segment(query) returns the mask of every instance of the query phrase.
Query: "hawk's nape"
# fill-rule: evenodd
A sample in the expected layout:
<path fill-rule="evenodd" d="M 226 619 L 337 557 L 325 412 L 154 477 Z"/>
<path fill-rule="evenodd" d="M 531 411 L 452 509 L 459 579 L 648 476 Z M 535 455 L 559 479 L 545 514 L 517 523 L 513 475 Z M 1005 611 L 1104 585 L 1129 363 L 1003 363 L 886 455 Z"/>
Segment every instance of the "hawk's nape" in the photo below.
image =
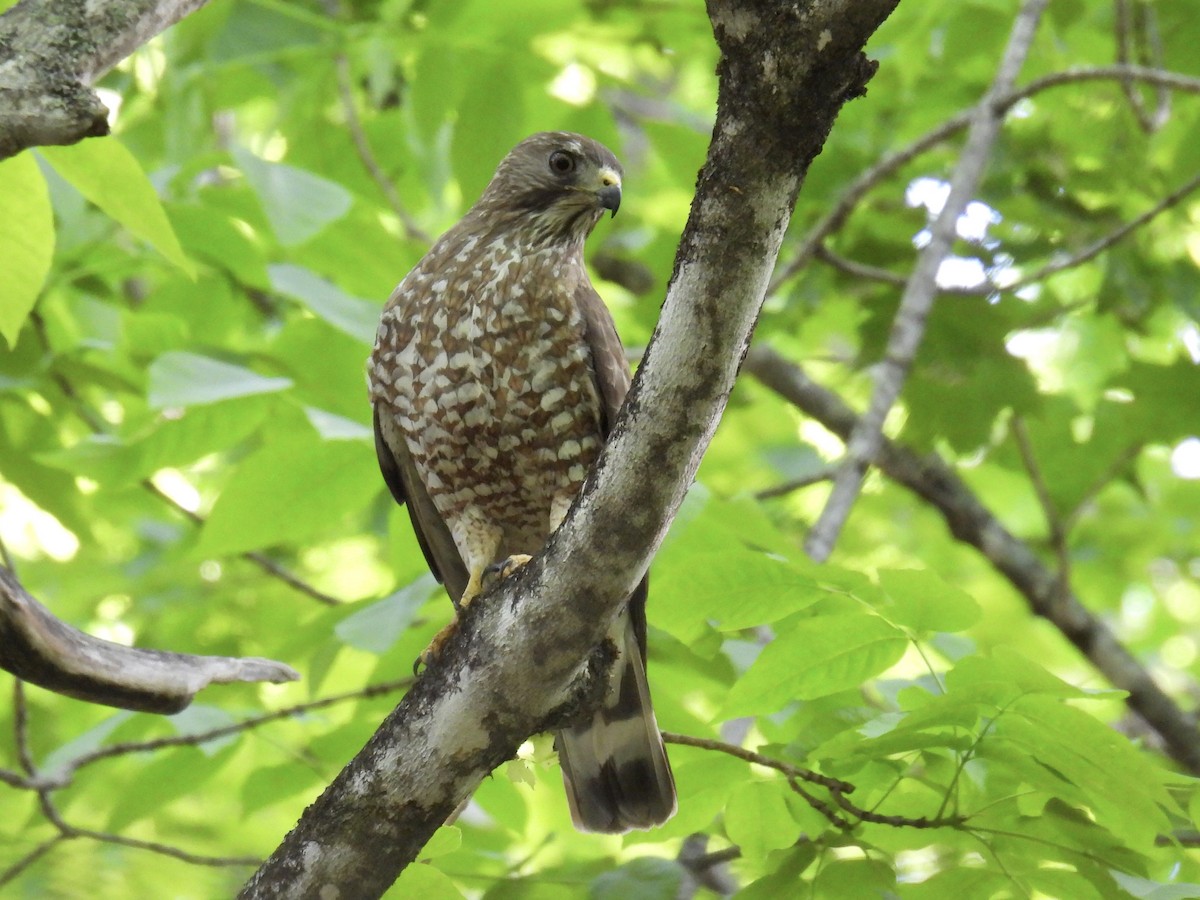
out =
<path fill-rule="evenodd" d="M 466 607 L 479 592 L 484 571 L 505 558 L 511 565 L 539 551 L 563 518 L 597 456 L 631 382 L 628 364 L 608 311 L 591 284 L 583 260 L 583 242 L 607 209 L 615 213 L 621 198 L 621 167 L 610 150 L 581 135 L 557 132 L 532 135 L 507 154 L 478 202 L 431 249 L 397 286 L 384 310 L 369 368 L 380 467 L 396 501 L 406 505 L 425 558 L 458 607 Z M 572 816 L 582 830 L 616 832 L 659 825 L 675 812 L 674 782 L 650 701 L 645 666 L 645 579 L 608 629 L 617 653 L 606 697 L 590 721 L 562 731 L 557 739 Z M 424 658 L 434 659 L 453 624 L 431 643 Z"/>

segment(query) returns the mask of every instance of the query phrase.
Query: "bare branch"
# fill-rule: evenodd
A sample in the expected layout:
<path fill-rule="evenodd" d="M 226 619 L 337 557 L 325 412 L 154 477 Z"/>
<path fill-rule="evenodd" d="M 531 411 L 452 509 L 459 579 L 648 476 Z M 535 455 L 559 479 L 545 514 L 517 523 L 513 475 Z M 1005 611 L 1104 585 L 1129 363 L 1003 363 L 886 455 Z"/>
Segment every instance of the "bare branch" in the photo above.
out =
<path fill-rule="evenodd" d="M 210 684 L 249 681 L 284 682 L 300 678 L 288 665 L 266 659 L 200 656 L 128 647 L 95 638 L 62 622 L 28 594 L 8 569 L 0 566 L 0 667 L 23 679 L 52 691 L 87 701 L 148 712 L 175 713 L 187 706 L 198 691 Z"/>
<path fill-rule="evenodd" d="M 0 160 L 33 146 L 74 143 L 86 137 L 108 134 L 107 109 L 88 86 L 141 44 L 205 4 L 206 0 L 91 0 L 86 4 L 70 0 L 25 0 L 0 15 Z"/>
<path fill-rule="evenodd" d="M 369 686 L 358 690 L 329 696 L 266 713 L 229 725 L 192 733 L 140 741 L 112 744 L 84 754 L 66 763 L 60 771 L 55 773 L 55 778 L 68 779 L 80 769 L 104 759 L 136 753 L 144 753 L 175 746 L 197 746 L 235 734 L 254 729 L 271 722 L 290 718 L 348 701 L 367 699 L 392 693 L 410 687 L 415 679 L 404 678 Z"/>
<path fill-rule="evenodd" d="M 976 287 L 939 288 L 941 293 L 963 296 L 987 296 L 1003 291 L 1011 293 L 1027 286 L 1038 283 L 1055 274 L 1075 268 L 1090 261 L 1117 244 L 1164 212 L 1176 206 L 1200 187 L 1200 175 L 1196 175 L 1141 213 L 1073 254 L 1061 254 L 1015 280 L 998 283 L 989 279 Z M 849 276 L 895 285 L 906 284 L 905 278 L 898 273 L 841 256 L 824 244 L 819 244 L 813 254 L 817 258 Z"/>
<path fill-rule="evenodd" d="M 663 732 L 664 742 L 720 752 L 779 772 L 787 778 L 789 785 L 815 809 L 823 814 L 837 827 L 847 831 L 856 824 L 844 818 L 834 806 L 858 820 L 897 827 L 930 828 L 960 826 L 966 819 L 956 816 L 931 818 L 923 817 L 916 818 L 881 814 L 858 806 L 845 796 L 855 791 L 854 785 L 781 760 L 775 759 L 724 741 Z M 832 800 L 832 806 L 801 786 L 800 781 L 826 789 Z"/>
<path fill-rule="evenodd" d="M 910 489 L 941 513 L 954 537 L 977 548 L 1026 600 L 1033 613 L 1050 621 L 1114 686 L 1129 693 L 1125 703 L 1160 735 L 1170 756 L 1193 773 L 1200 774 L 1200 737 L 1194 717 L 1183 711 L 1156 683 L 1148 671 L 1119 641 L 1104 622 L 1092 614 L 1072 591 L 1059 598 L 1056 577 L 1044 566 L 1030 548 L 1004 527 L 938 455 L 921 456 L 884 438 L 873 462 L 890 478 Z M 855 430 L 859 417 L 836 395 L 813 382 L 801 368 L 768 348 L 754 347 L 747 357 L 744 370 L 844 440 Z"/>
<path fill-rule="evenodd" d="M 383 170 L 369 142 L 356 106 L 348 57 L 343 51 L 334 56 L 334 62 L 339 95 L 347 127 L 362 165 L 375 183 L 401 224 L 408 239 L 428 245 L 432 240 L 407 210 L 392 181 Z M 340 0 L 324 0 L 325 9 L 330 16 L 339 17 L 343 14 Z"/>
<path fill-rule="evenodd" d="M 878 368 L 873 394 L 867 412 L 846 445 L 846 454 L 825 506 L 805 543 L 807 553 L 818 562 L 827 559 L 859 493 L 863 476 L 881 441 L 884 422 L 899 395 L 923 337 L 926 321 L 937 295 L 937 274 L 955 239 L 958 220 L 974 194 L 1001 126 L 1003 114 L 995 108 L 995 99 L 1011 91 L 1048 0 L 1025 0 L 1016 18 L 996 79 L 975 112 L 962 153 L 950 181 L 949 196 L 930 229 L 930 241 L 922 250 L 905 289 L 882 362 Z"/>
<path fill-rule="evenodd" d="M 905 147 L 881 159 L 860 174 L 845 190 L 837 203 L 807 232 L 789 261 L 771 280 L 769 293 L 773 293 L 810 263 L 828 237 L 842 227 L 855 208 L 872 189 L 912 160 L 953 137 L 969 125 L 976 108 L 972 107 L 956 114 Z M 1069 69 L 1040 78 L 991 101 L 997 115 L 1005 113 L 1017 103 L 1051 88 L 1094 81 L 1137 81 L 1187 93 L 1200 94 L 1200 78 L 1138 66 L 1113 65 L 1100 67 Z"/>
<path fill-rule="evenodd" d="M 1152 4 L 1127 0 L 1115 0 L 1115 17 L 1117 57 L 1119 63 L 1126 64 L 1135 56 L 1140 63 L 1160 69 L 1164 56 L 1161 36 L 1157 27 L 1157 13 Z M 1133 79 L 1126 78 L 1121 81 L 1122 89 L 1134 112 L 1139 125 L 1145 133 L 1154 133 L 1169 120 L 1171 97 L 1165 85 L 1156 86 L 1155 93 L 1156 105 L 1153 112 L 1148 111 L 1142 95 Z"/>
<path fill-rule="evenodd" d="M 1020 416 L 1014 416 L 1011 425 L 1011 431 L 1024 467 L 1032 485 L 1047 524 L 1049 542 L 1058 562 L 1056 594 L 1059 600 L 1070 593 L 1070 556 L 1067 531 L 1063 519 L 1050 494 L 1049 487 L 1043 475 L 1023 420 Z"/>

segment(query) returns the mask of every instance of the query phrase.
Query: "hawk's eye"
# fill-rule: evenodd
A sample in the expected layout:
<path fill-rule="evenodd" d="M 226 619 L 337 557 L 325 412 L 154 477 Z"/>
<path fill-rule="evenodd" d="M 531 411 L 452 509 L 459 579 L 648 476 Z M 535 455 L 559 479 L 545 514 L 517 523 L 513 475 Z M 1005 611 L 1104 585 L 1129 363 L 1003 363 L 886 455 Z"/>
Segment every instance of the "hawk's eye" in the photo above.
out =
<path fill-rule="evenodd" d="M 551 170 L 559 174 L 566 174 L 571 172 L 575 169 L 576 161 L 573 155 L 565 151 L 560 150 L 552 153 L 549 158 L 549 165 Z"/>

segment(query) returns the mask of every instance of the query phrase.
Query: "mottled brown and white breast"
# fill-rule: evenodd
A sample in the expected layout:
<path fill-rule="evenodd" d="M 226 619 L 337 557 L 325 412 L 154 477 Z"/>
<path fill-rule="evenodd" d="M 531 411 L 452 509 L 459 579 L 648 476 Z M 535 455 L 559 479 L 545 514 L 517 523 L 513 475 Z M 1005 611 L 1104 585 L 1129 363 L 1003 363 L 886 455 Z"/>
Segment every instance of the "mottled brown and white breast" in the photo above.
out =
<path fill-rule="evenodd" d="M 535 550 L 548 534 L 552 505 L 577 492 L 600 447 L 601 412 L 580 312 L 570 298 L 585 273 L 579 264 L 563 263 L 561 254 L 519 254 L 499 242 L 478 252 L 474 246 L 437 247 L 400 285 L 382 319 L 370 371 L 372 399 L 394 418 L 423 481 L 440 514 L 451 527 L 471 506 L 505 530 L 505 553 Z M 454 265 L 469 258 L 469 268 Z"/>

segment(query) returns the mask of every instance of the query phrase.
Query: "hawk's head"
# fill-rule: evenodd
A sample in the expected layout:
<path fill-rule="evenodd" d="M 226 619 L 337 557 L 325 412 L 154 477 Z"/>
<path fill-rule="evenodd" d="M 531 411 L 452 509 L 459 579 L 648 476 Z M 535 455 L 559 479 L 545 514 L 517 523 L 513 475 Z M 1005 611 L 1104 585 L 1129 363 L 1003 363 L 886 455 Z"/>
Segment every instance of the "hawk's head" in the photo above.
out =
<path fill-rule="evenodd" d="M 600 143 L 578 134 L 563 132 L 543 132 L 531 136 L 516 146 L 500 164 L 484 193 L 472 211 L 485 219 L 501 219 L 507 228 L 525 231 L 532 244 L 555 243 L 582 243 L 607 209 L 616 214 L 621 198 L 621 166 L 613 154 Z"/>

